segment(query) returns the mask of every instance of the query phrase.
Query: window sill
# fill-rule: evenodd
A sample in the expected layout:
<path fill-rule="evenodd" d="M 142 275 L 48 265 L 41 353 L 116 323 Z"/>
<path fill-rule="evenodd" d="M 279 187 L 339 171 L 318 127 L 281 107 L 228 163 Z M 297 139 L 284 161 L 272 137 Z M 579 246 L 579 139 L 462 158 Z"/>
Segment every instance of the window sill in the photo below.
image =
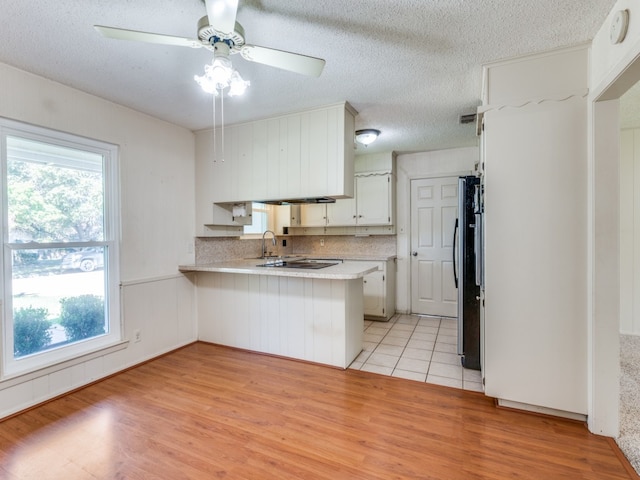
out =
<path fill-rule="evenodd" d="M 3 378 L 0 382 L 0 391 L 55 372 L 107 355 L 127 348 L 129 344 L 129 340 L 123 340 L 110 345 L 98 348 L 95 350 L 77 356 L 71 359 L 63 360 L 54 364 L 24 373 L 19 373 Z"/>

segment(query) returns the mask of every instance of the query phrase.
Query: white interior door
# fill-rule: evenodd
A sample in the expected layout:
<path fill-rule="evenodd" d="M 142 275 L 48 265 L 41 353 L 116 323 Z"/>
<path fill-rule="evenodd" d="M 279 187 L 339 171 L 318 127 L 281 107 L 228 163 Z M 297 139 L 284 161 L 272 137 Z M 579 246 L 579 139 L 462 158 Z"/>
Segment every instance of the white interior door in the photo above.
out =
<path fill-rule="evenodd" d="M 457 290 L 455 286 L 453 265 L 454 231 L 458 202 L 458 177 L 445 177 L 441 178 L 417 179 L 411 181 L 411 303 L 412 313 L 453 317 L 457 316 Z"/>

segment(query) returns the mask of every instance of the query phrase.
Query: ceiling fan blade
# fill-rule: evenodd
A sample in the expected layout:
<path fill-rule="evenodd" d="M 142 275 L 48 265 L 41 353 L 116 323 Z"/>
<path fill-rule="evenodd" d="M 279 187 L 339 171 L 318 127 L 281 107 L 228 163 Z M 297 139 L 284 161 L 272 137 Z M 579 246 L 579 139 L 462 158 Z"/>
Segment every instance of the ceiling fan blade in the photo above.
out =
<path fill-rule="evenodd" d="M 94 28 L 105 37 L 115 39 L 137 41 L 151 43 L 190 47 L 195 48 L 203 47 L 203 43 L 199 40 L 167 35 L 123 29 L 98 25 L 94 25 Z"/>
<path fill-rule="evenodd" d="M 220 32 L 226 34 L 233 33 L 235 27 L 236 17 L 238 6 L 238 0 L 205 0 L 208 20 L 211 27 Z"/>
<path fill-rule="evenodd" d="M 244 45 L 240 51 L 242 57 L 249 61 L 263 64 L 305 75 L 319 77 L 326 62 L 322 59 L 280 50 L 251 45 Z"/>

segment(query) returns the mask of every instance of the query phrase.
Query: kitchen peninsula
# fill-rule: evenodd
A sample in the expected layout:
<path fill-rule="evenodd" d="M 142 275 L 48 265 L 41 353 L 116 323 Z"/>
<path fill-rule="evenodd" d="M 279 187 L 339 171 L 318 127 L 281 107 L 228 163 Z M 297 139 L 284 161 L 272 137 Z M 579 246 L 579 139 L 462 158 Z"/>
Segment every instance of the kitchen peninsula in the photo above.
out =
<path fill-rule="evenodd" d="M 205 264 L 179 266 L 180 272 L 197 272 L 198 298 L 199 340 L 265 353 L 345 368 L 355 359 L 362 349 L 363 323 L 363 277 L 377 269 L 376 263 L 346 261 L 321 269 L 306 269 L 257 266 L 266 263 L 258 258 Z"/>

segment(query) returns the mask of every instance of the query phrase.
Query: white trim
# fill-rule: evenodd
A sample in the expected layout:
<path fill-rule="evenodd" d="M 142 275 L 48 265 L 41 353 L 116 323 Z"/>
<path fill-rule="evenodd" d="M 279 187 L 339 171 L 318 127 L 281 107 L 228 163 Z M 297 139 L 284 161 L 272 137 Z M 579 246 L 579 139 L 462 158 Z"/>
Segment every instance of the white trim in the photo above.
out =
<path fill-rule="evenodd" d="M 111 345 L 94 350 L 74 357 L 70 359 L 61 361 L 29 372 L 24 374 L 19 374 L 6 379 L 0 380 L 0 391 L 55 372 L 92 360 L 127 348 L 129 344 L 129 340 L 123 340 Z"/>
<path fill-rule="evenodd" d="M 4 247 L 0 260 L 2 303 L 2 337 L 3 353 L 1 361 L 0 377 L 2 381 L 40 370 L 48 366 L 67 361 L 78 356 L 82 357 L 85 353 L 103 349 L 122 341 L 122 323 L 120 307 L 119 276 L 120 209 L 119 170 L 118 146 L 104 142 L 10 120 L 0 117 L 0 156 L 2 167 L 1 185 L 2 191 L 2 242 Z M 104 274 L 105 292 L 105 314 L 109 324 L 107 333 L 75 343 L 54 348 L 16 359 L 13 353 L 13 327 L 7 323 L 12 315 L 12 300 L 11 263 L 12 251 L 17 249 L 52 248 L 68 248 L 76 246 L 103 246 L 106 250 Z M 9 243 L 8 212 L 8 194 L 4 187 L 7 180 L 7 143 L 5 139 L 9 136 L 28 139 L 40 143 L 49 144 L 82 152 L 88 152 L 100 156 L 102 166 L 104 231 L 102 240 L 89 242 L 35 242 L 27 244 Z"/>
<path fill-rule="evenodd" d="M 174 279 L 183 278 L 185 274 L 177 273 L 179 274 L 150 277 L 148 277 L 137 279 L 122 281 L 120 284 L 121 287 L 125 287 L 162 281 Z"/>
<path fill-rule="evenodd" d="M 550 408 L 537 406 L 524 403 L 501 399 L 498 399 L 498 405 L 502 407 L 516 409 L 536 413 L 575 420 L 582 421 L 586 420 L 586 415 Z"/>

